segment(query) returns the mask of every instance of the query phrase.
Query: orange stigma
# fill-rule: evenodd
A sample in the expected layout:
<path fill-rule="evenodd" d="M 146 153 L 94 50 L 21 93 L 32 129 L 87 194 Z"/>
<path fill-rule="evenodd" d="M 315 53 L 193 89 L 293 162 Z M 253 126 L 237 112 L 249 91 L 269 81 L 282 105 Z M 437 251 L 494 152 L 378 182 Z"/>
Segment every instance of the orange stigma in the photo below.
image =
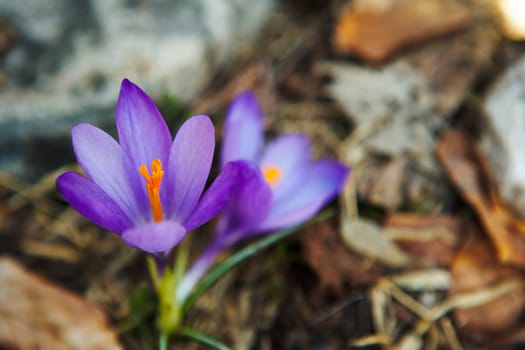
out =
<path fill-rule="evenodd" d="M 139 169 L 140 174 L 146 179 L 146 186 L 147 192 L 152 210 L 153 218 L 155 222 L 161 221 L 163 217 L 163 211 L 162 204 L 160 200 L 160 186 L 164 172 L 162 169 L 162 162 L 158 159 L 152 160 L 151 171 L 152 169 L 151 176 L 146 166 L 143 163 Z"/>
<path fill-rule="evenodd" d="M 280 180 L 282 176 L 282 169 L 274 165 L 266 165 L 262 167 L 263 176 L 266 181 L 270 186 L 270 187 L 274 188 Z"/>

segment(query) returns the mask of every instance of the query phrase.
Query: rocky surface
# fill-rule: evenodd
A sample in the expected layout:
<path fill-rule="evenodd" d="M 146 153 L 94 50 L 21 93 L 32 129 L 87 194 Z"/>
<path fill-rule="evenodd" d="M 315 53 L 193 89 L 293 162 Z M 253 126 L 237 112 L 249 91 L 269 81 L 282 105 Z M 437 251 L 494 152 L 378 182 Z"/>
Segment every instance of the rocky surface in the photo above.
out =
<path fill-rule="evenodd" d="M 376 69 L 347 64 L 328 64 L 323 67 L 334 79 L 329 86 L 329 93 L 340 105 L 358 129 L 368 129 L 367 136 L 363 141 L 366 151 L 371 153 L 392 156 L 408 153 L 417 158 L 421 165 L 432 168 L 433 158 L 432 154 L 435 142 L 433 134 L 442 124 L 440 119 L 435 110 L 436 105 L 434 96 L 428 87 L 425 78 L 407 64 L 400 62 L 380 69 Z"/>
<path fill-rule="evenodd" d="M 525 218 L 525 91 L 525 56 L 506 71 L 492 87 L 484 103 L 484 115 L 486 124 L 484 128 L 481 143 L 482 150 L 488 160 L 491 175 L 495 180 L 498 191 L 504 201 L 518 211 L 521 216 Z"/>
<path fill-rule="evenodd" d="M 437 111 L 435 94 L 429 88 L 426 78 L 405 62 L 399 62 L 379 68 L 370 68 L 351 64 L 329 63 L 319 68 L 334 79 L 328 86 L 328 92 L 339 104 L 355 126 L 355 130 L 345 142 L 341 156 L 352 166 L 356 180 L 359 197 L 373 204 L 388 210 L 394 210 L 413 205 L 422 210 L 423 203 L 427 201 L 427 197 L 442 198 L 444 193 L 435 185 L 442 174 L 434 156 L 437 132 L 445 125 Z"/>
<path fill-rule="evenodd" d="M 7 21 L 9 30 L 14 32 L 14 42 L 0 55 L 0 72 L 3 84 L 0 91 L 0 169 L 36 177 L 38 173 L 63 162 L 63 150 L 71 153 L 63 141 L 68 139 L 71 126 L 80 121 L 94 122 L 98 125 L 111 125 L 114 107 L 121 80 L 126 77 L 139 84 L 154 97 L 166 92 L 184 101 L 191 100 L 210 78 L 215 69 L 231 60 L 246 40 L 255 36 L 274 6 L 274 0 L 251 1 L 245 0 L 156 0 L 152 1 L 130 0 L 27 0 L 27 1 L 0 1 L 0 19 Z"/>

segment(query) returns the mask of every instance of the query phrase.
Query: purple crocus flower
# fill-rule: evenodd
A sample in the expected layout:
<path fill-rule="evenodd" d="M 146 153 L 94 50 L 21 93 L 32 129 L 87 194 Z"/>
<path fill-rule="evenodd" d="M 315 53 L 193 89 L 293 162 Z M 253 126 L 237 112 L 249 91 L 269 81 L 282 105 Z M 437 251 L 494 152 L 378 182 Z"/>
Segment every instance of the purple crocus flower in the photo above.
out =
<path fill-rule="evenodd" d="M 119 235 L 129 245 L 160 257 L 165 255 L 191 231 L 209 220 L 223 208 L 234 188 L 242 162 L 233 162 L 226 165 L 207 191 L 201 198 L 210 171 L 215 145 L 215 132 L 211 120 L 205 114 L 192 117 L 181 126 L 173 141 L 164 119 L 151 99 L 137 86 L 127 80 L 123 80 L 116 108 L 116 121 L 119 143 L 103 131 L 89 124 L 79 124 L 72 129 L 72 139 L 75 155 L 87 177 L 73 172 L 66 172 L 57 178 L 57 187 L 67 202 L 89 220 L 106 229 Z"/>
<path fill-rule="evenodd" d="M 256 163 L 262 176 L 246 178 L 252 188 L 245 186 L 238 192 L 236 198 L 221 216 L 221 220 L 217 234 L 224 245 L 228 246 L 248 236 L 272 231 L 296 225 L 309 219 L 339 192 L 349 172 L 348 168 L 335 160 L 312 160 L 309 140 L 306 135 L 298 133 L 290 133 L 279 136 L 264 147 L 263 113 L 255 95 L 250 91 L 239 94 L 229 108 L 225 123 L 221 162 L 222 168 L 230 161 L 243 159 Z M 249 220 L 238 219 L 249 215 Z M 255 196 L 255 188 L 259 189 Z"/>
<path fill-rule="evenodd" d="M 180 302 L 184 300 L 193 286 L 207 269 L 221 250 L 247 238 L 300 224 L 310 218 L 339 192 L 349 172 L 348 168 L 335 160 L 321 160 L 315 161 L 310 158 L 310 143 L 306 136 L 298 133 L 284 134 L 264 146 L 263 113 L 255 95 L 251 92 L 243 92 L 236 97 L 229 108 L 225 122 L 221 159 L 223 168 L 230 161 L 241 159 L 251 161 L 252 167 L 245 170 L 246 177 L 240 176 L 238 189 L 220 217 L 214 241 L 188 272 L 179 287 L 177 298 Z"/>

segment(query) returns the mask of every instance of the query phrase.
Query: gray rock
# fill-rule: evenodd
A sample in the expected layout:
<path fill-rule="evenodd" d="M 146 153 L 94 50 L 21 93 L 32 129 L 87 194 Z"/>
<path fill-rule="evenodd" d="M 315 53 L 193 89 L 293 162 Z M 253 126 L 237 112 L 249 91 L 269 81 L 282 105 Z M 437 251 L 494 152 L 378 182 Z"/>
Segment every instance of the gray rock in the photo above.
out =
<path fill-rule="evenodd" d="M 525 56 L 506 71 L 503 75 L 492 87 L 484 102 L 484 116 L 485 122 L 481 142 L 481 149 L 488 159 L 490 171 L 500 195 L 504 201 L 518 211 L 521 216 L 525 217 Z"/>
<path fill-rule="evenodd" d="M 329 86 L 329 92 L 334 99 L 338 101 L 349 117 L 354 122 L 357 129 L 368 130 L 367 134 L 361 144 L 367 153 L 389 156 L 408 154 L 414 157 L 423 168 L 430 169 L 435 169 L 433 151 L 435 144 L 435 133 L 442 125 L 441 118 L 436 113 L 436 101 L 424 78 L 408 64 L 402 63 L 398 63 L 379 69 L 375 69 L 349 64 L 327 64 L 324 69 L 333 77 L 333 81 Z"/>
<path fill-rule="evenodd" d="M 192 99 L 209 80 L 216 68 L 231 60 L 240 47 L 256 35 L 271 11 L 274 0 L 251 1 L 247 0 L 91 0 L 26 0 L 22 1 L 0 0 L 0 17 L 6 18 L 19 34 L 16 43 L 0 60 L 0 70 L 8 81 L 0 93 L 0 169 L 27 175 L 64 162 L 63 152 L 56 152 L 66 147 L 61 141 L 69 138 L 69 130 L 76 122 L 85 121 L 103 126 L 112 124 L 114 106 L 122 79 L 126 77 L 138 84 L 154 97 L 165 91 L 185 101 Z M 45 148 L 49 154 L 41 154 Z"/>
<path fill-rule="evenodd" d="M 437 162 L 434 155 L 437 134 L 444 123 L 436 108 L 436 99 L 425 78 L 410 65 L 404 62 L 399 62 L 380 68 L 372 68 L 349 64 L 329 63 L 319 69 L 333 78 L 328 87 L 328 92 L 340 105 L 355 127 L 344 143 L 341 152 L 342 157 L 353 168 L 356 175 L 357 191 L 360 199 L 386 210 L 398 210 L 402 208 L 412 208 L 418 211 L 431 211 L 440 206 L 446 193 L 435 185 L 442 176 L 442 171 Z"/>

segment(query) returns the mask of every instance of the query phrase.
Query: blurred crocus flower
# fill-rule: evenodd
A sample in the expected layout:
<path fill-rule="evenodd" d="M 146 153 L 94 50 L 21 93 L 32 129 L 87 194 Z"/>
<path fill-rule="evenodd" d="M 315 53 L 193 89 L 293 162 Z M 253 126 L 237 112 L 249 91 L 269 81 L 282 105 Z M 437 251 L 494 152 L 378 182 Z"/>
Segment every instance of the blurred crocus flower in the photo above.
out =
<path fill-rule="evenodd" d="M 116 121 L 119 143 L 103 131 L 89 124 L 79 124 L 72 129 L 72 139 L 75 155 L 87 177 L 73 172 L 66 172 L 57 178 L 57 187 L 69 204 L 89 220 L 106 229 L 119 235 L 129 245 L 160 257 L 164 256 L 192 230 L 208 221 L 223 208 L 235 186 L 242 163 L 234 162 L 226 165 L 207 191 L 201 198 L 209 173 L 213 157 L 215 142 L 214 127 L 209 117 L 202 115 L 191 117 L 180 127 L 173 141 L 164 119 L 151 99 L 137 86 L 127 80 L 123 80 L 116 108 Z"/>
<path fill-rule="evenodd" d="M 335 160 L 312 160 L 309 140 L 305 135 L 297 133 L 283 135 L 264 145 L 263 113 L 255 95 L 251 92 L 243 92 L 236 97 L 229 108 L 225 121 L 221 159 L 223 168 L 230 161 L 242 159 L 250 161 L 253 166 L 244 170 L 244 176 L 240 175 L 238 189 L 220 217 L 214 241 L 186 274 L 178 290 L 177 299 L 182 302 L 196 283 L 213 262 L 217 254 L 222 250 L 244 239 L 257 235 L 297 225 L 309 219 L 315 214 L 340 191 L 349 172 L 348 168 Z"/>

